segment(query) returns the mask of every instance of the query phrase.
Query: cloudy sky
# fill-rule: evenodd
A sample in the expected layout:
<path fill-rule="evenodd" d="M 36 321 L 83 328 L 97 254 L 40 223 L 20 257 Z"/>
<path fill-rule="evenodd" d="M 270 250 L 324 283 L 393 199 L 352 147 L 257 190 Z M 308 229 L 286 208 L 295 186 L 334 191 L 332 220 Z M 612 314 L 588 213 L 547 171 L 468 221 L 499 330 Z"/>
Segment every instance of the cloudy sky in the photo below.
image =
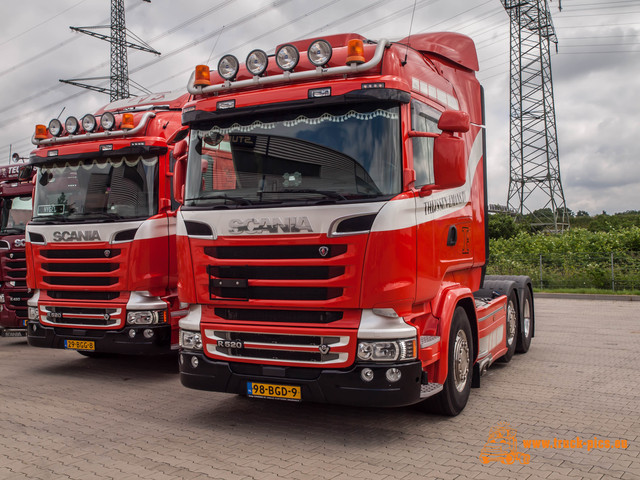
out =
<path fill-rule="evenodd" d="M 479 78 L 485 87 L 486 94 L 490 203 L 507 204 L 509 160 L 509 20 L 500 0 L 150 0 L 125 0 L 127 29 L 160 52 L 161 56 L 130 50 L 128 59 L 132 94 L 143 94 L 137 85 L 154 92 L 184 89 L 194 65 L 205 62 L 214 67 L 222 54 L 232 53 L 243 60 L 251 49 L 261 48 L 271 53 L 277 44 L 301 38 L 353 31 L 373 39 L 400 39 L 408 35 L 415 1 L 415 12 L 411 32 L 454 31 L 470 35 L 476 43 L 480 62 Z M 552 61 L 561 175 L 567 206 L 575 212 L 583 209 L 591 214 L 640 210 L 640 0 L 562 0 L 559 12 L 559 0 L 552 0 L 550 5 L 559 42 L 558 53 L 552 53 Z M 12 151 L 27 157 L 33 147 L 29 141 L 36 123 L 47 124 L 52 117 L 83 116 L 108 102 L 108 96 L 61 83 L 57 80 L 109 76 L 109 43 L 69 30 L 69 26 L 98 26 L 110 24 L 110 0 L 30 0 L 26 2 L 2 1 L 0 10 L 0 164 L 7 164 Z M 108 87 L 108 79 L 92 83 Z"/>

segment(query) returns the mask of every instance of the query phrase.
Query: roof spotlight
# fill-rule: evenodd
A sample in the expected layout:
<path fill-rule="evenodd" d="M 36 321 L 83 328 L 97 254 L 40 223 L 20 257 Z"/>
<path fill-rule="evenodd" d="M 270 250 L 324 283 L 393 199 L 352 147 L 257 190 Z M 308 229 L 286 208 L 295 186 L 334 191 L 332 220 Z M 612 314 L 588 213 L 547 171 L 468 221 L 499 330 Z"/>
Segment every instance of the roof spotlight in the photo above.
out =
<path fill-rule="evenodd" d="M 94 131 L 97 127 L 97 121 L 95 116 L 91 114 L 86 114 L 82 119 L 82 125 L 84 130 L 89 133 Z"/>
<path fill-rule="evenodd" d="M 259 76 L 263 74 L 266 70 L 268 65 L 268 57 L 266 53 L 259 49 L 257 49 L 250 52 L 246 59 L 245 63 L 247 68 L 249 72 L 255 76 Z"/>
<path fill-rule="evenodd" d="M 48 129 L 49 131 L 52 136 L 57 137 L 61 135 L 63 130 L 63 127 L 61 122 L 57 119 L 53 119 L 49 122 Z"/>
<path fill-rule="evenodd" d="M 115 116 L 110 112 L 106 112 L 104 113 L 103 113 L 100 119 L 100 123 L 103 129 L 106 130 L 110 130 L 114 128 L 115 124 Z"/>
<path fill-rule="evenodd" d="M 79 129 L 79 123 L 76 117 L 70 116 L 65 121 L 65 128 L 68 133 L 72 135 L 77 133 Z"/>
<path fill-rule="evenodd" d="M 314 66 L 318 67 L 322 67 L 326 65 L 331 58 L 332 54 L 332 48 L 330 44 L 325 40 L 317 40 L 312 43 L 308 49 L 307 54 L 309 60 Z"/>
<path fill-rule="evenodd" d="M 223 79 L 227 80 L 231 80 L 236 77 L 239 70 L 239 63 L 236 57 L 232 55 L 224 55 L 218 63 L 217 69 L 219 74 Z"/>
<path fill-rule="evenodd" d="M 279 48 L 276 52 L 276 62 L 279 67 L 284 71 L 291 71 L 295 68 L 298 63 L 299 59 L 299 53 L 297 49 L 294 45 L 289 44 L 285 44 Z"/>

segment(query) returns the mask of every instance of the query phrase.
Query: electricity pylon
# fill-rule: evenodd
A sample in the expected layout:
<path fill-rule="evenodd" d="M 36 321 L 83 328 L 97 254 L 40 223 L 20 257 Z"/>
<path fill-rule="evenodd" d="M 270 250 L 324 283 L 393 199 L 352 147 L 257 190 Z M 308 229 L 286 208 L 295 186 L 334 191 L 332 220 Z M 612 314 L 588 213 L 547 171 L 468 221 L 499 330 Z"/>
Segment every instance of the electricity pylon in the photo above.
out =
<path fill-rule="evenodd" d="M 532 214 L 534 225 L 556 232 L 563 231 L 570 226 L 560 175 L 556 122 L 550 56 L 550 43 L 558 43 L 547 0 L 501 0 L 510 18 L 510 179 L 508 195 L 508 208 L 522 215 Z"/>
<path fill-rule="evenodd" d="M 69 27 L 74 31 L 86 34 L 110 42 L 110 88 L 102 87 L 95 85 L 80 83 L 80 81 L 93 80 L 102 80 L 108 77 L 80 78 L 59 81 L 102 93 L 109 93 L 111 102 L 129 97 L 129 85 L 127 49 L 131 48 L 160 55 L 160 53 L 138 38 L 138 43 L 128 41 L 125 20 L 124 0 L 111 0 L 111 24 L 104 26 Z M 110 35 L 99 33 L 94 30 L 110 28 Z M 147 90 L 137 84 L 142 90 Z M 143 0 L 149 2 L 151 0 Z"/>

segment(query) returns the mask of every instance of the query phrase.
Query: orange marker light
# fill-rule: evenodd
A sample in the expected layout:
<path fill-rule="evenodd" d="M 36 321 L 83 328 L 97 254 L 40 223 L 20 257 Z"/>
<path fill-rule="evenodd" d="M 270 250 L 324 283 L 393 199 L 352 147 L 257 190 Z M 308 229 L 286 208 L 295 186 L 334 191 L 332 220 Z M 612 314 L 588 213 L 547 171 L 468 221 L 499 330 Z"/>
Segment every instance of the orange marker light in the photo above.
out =
<path fill-rule="evenodd" d="M 210 68 L 206 65 L 198 65 L 195 67 L 194 86 L 206 86 L 211 85 L 210 76 Z"/>
<path fill-rule="evenodd" d="M 134 127 L 134 123 L 133 114 L 129 113 L 124 113 L 122 116 L 121 128 L 127 130 L 133 129 Z"/>
<path fill-rule="evenodd" d="M 44 125 L 39 124 L 35 126 L 35 131 L 34 138 L 39 140 L 48 138 L 47 137 L 47 127 Z"/>
<path fill-rule="evenodd" d="M 352 39 L 348 41 L 347 50 L 347 56 L 346 63 L 347 65 L 353 63 L 357 64 L 361 64 L 365 62 L 363 41 L 359 39 Z"/>

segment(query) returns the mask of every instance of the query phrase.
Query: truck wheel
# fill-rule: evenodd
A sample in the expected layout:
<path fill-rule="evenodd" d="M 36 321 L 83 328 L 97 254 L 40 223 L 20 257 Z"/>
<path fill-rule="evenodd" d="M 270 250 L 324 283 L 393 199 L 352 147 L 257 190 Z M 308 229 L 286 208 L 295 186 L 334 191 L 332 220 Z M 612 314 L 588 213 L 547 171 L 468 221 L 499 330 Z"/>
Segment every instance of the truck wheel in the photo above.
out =
<path fill-rule="evenodd" d="M 437 397 L 437 407 L 440 413 L 450 416 L 457 416 L 465 408 L 470 392 L 474 354 L 473 349 L 474 345 L 468 318 L 465 309 L 458 306 L 454 313 L 450 331 L 448 351 L 448 374 L 441 393 Z"/>
<path fill-rule="evenodd" d="M 516 291 L 512 290 L 507 302 L 506 323 L 505 327 L 506 329 L 506 345 L 508 349 L 504 355 L 498 359 L 500 362 L 507 363 L 510 361 L 514 354 L 518 340 L 518 327 L 519 319 L 517 299 Z"/>
<path fill-rule="evenodd" d="M 522 303 L 523 301 L 522 316 L 520 324 L 519 334 L 517 338 L 516 352 L 522 353 L 526 353 L 529 349 L 532 337 L 534 325 L 534 315 L 533 300 L 531 292 L 526 286 L 523 292 Z"/>

